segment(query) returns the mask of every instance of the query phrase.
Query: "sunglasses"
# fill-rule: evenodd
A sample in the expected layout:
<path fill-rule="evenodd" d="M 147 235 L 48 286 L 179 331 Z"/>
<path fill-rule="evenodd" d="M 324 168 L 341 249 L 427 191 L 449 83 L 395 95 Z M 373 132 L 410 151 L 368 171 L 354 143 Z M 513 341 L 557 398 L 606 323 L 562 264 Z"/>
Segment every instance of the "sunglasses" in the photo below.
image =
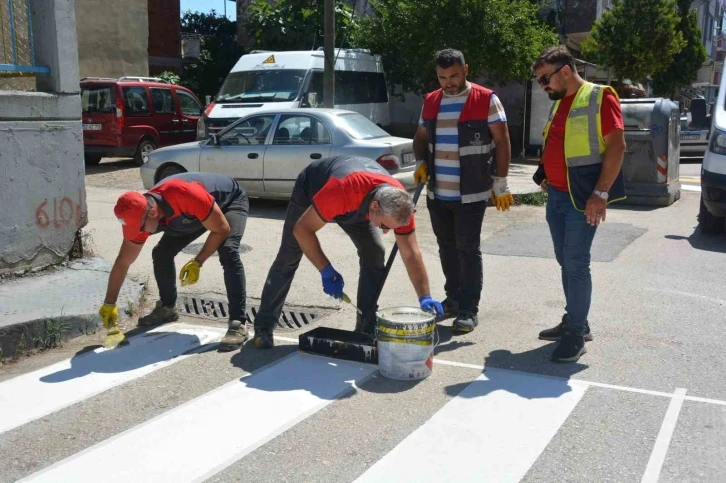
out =
<path fill-rule="evenodd" d="M 562 69 L 566 65 L 562 65 L 549 75 L 544 75 L 538 78 L 537 81 L 541 86 L 545 86 L 549 85 L 551 78 Z"/>

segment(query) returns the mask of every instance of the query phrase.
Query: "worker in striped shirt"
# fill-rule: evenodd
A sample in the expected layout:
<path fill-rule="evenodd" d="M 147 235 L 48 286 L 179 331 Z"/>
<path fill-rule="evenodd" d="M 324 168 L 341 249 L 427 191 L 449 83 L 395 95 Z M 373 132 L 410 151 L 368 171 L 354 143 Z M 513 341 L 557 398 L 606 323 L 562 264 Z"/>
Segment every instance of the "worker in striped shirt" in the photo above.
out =
<path fill-rule="evenodd" d="M 434 59 L 438 78 L 441 88 L 426 95 L 413 148 L 419 164 L 415 175 L 416 182 L 427 182 L 427 205 L 438 246 L 445 282 L 446 297 L 444 304 L 445 317 L 456 317 L 452 326 L 454 332 L 462 333 L 471 332 L 478 324 L 478 307 L 483 286 L 483 267 L 480 246 L 480 233 L 486 207 L 490 196 L 498 210 L 507 211 L 513 202 L 507 183 L 511 152 L 506 115 L 501 102 L 493 91 L 477 84 L 467 81 L 468 67 L 461 52 L 453 49 L 446 49 L 437 53 Z"/>

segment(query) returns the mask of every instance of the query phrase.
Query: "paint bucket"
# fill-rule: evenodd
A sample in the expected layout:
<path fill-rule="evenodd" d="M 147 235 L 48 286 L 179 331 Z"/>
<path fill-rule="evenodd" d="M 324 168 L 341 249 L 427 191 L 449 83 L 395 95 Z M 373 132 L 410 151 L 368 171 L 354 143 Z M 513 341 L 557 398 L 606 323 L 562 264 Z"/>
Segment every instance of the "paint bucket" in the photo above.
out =
<path fill-rule="evenodd" d="M 431 374 L 433 365 L 434 334 L 436 329 L 435 315 L 413 307 L 397 307 L 380 310 L 377 314 L 377 343 L 379 371 L 385 378 L 400 380 L 417 380 L 426 378 Z"/>

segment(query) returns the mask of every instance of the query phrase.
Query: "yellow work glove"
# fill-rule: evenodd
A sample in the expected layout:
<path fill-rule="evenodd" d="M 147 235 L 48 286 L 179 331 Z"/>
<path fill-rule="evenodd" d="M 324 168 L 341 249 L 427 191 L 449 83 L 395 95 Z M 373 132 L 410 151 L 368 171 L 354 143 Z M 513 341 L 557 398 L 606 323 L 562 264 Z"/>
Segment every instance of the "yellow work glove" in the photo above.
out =
<path fill-rule="evenodd" d="M 127 345 L 128 343 L 124 334 L 120 332 L 118 325 L 118 310 L 115 304 L 104 304 L 99 310 L 99 316 L 100 316 L 104 326 L 107 330 L 107 334 L 104 343 L 104 347 L 108 349 L 113 349 L 117 347 Z"/>
<path fill-rule="evenodd" d="M 116 304 L 105 304 L 105 302 L 99 310 L 99 315 L 103 323 L 104 327 L 108 330 L 118 326 L 118 310 Z"/>
<path fill-rule="evenodd" d="M 194 284 L 198 282 L 201 265 L 196 259 L 192 259 L 183 266 L 180 272 L 179 277 L 182 287 Z"/>
<path fill-rule="evenodd" d="M 425 185 L 428 181 L 428 176 L 427 163 L 423 162 L 416 170 L 414 173 L 414 180 L 417 187 L 422 181 Z"/>
<path fill-rule="evenodd" d="M 513 197 L 508 187 L 506 177 L 494 177 L 494 183 L 492 192 L 494 203 L 498 211 L 507 211 L 514 202 Z"/>

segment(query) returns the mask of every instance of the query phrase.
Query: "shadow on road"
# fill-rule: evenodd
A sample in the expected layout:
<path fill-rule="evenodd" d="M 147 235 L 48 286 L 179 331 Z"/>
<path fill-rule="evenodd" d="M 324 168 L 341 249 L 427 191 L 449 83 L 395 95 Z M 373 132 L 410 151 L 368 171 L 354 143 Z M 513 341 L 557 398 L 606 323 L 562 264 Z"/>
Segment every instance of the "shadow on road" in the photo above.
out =
<path fill-rule="evenodd" d="M 86 175 L 100 174 L 130 169 L 138 169 L 131 158 L 104 158 L 101 163 L 95 166 L 90 166 L 86 165 Z"/>
<path fill-rule="evenodd" d="M 666 239 L 679 241 L 683 240 L 687 240 L 694 249 L 720 253 L 726 253 L 726 235 L 722 234 L 703 234 L 697 227 L 692 235 L 688 237 L 677 235 L 665 235 Z"/>
<path fill-rule="evenodd" d="M 535 349 L 519 353 L 513 353 L 508 350 L 499 349 L 491 352 L 485 359 L 485 373 L 487 380 L 478 380 L 450 385 L 445 388 L 446 393 L 451 396 L 459 396 L 467 398 L 481 397 L 498 390 L 506 391 L 527 399 L 548 398 L 556 398 L 572 390 L 568 384 L 567 379 L 587 368 L 586 364 L 576 363 L 562 364 L 551 362 L 550 357 L 557 343 L 549 343 Z M 540 384 L 530 376 L 544 376 Z M 468 388 L 465 393 L 461 392 Z"/>
<path fill-rule="evenodd" d="M 280 220 L 284 220 L 286 213 L 288 204 L 288 200 L 275 200 L 255 198 L 250 198 L 250 208 L 249 217 L 254 218 L 259 218 Z"/>

